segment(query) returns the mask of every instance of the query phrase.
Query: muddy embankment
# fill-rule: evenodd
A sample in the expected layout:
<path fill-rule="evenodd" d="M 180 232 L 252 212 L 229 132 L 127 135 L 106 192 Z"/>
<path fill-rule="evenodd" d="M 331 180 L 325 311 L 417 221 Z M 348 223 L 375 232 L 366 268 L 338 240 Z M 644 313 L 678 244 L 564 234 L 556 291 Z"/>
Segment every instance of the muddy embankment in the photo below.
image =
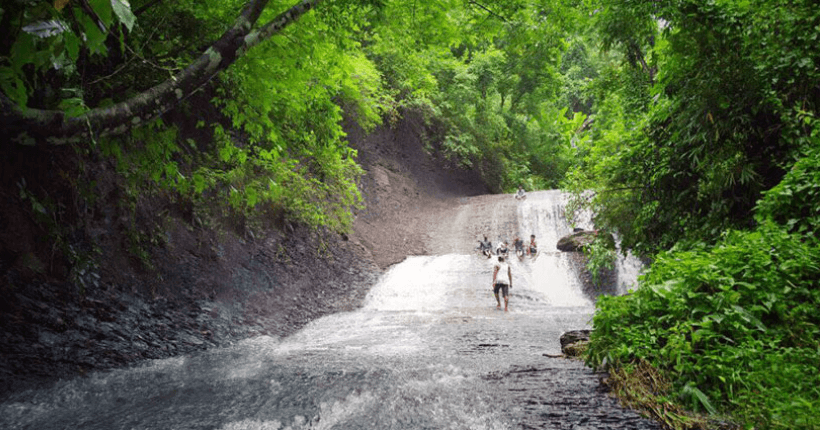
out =
<path fill-rule="evenodd" d="M 381 128 L 367 135 L 353 125 L 347 127 L 351 144 L 358 150 L 360 163 L 367 172 L 360 183 L 367 208 L 359 211 L 351 235 L 317 234 L 306 228 L 285 224 L 269 230 L 262 238 L 234 229 L 212 230 L 192 228 L 184 213 L 148 202 L 137 208 L 136 216 L 148 219 L 155 213 L 163 213 L 163 243 L 150 250 L 154 268 L 148 271 L 125 250 L 122 225 L 130 221 L 116 205 L 118 189 L 112 165 L 103 160 L 84 168 L 93 181 L 98 207 L 81 211 L 85 219 L 74 220 L 76 243 L 99 249 L 99 259 L 82 274 L 84 286 L 64 281 L 71 269 L 49 260 L 48 236 L 41 223 L 32 222 L 32 210 L 19 194 L 17 183 L 26 175 L 29 187 L 43 186 L 47 195 L 69 194 L 60 172 L 71 171 L 59 154 L 36 148 L 2 147 L 5 164 L 0 191 L 0 295 L 0 344 L 0 397 L 15 391 L 95 371 L 125 366 L 142 360 L 168 357 L 222 345 L 256 335 L 287 336 L 322 315 L 357 308 L 382 271 L 407 256 L 427 253 L 429 226 L 439 212 L 453 207 L 458 197 L 488 193 L 487 188 L 473 172 L 459 171 L 426 151 L 422 142 L 425 126 L 418 116 L 409 113 L 392 128 Z"/>

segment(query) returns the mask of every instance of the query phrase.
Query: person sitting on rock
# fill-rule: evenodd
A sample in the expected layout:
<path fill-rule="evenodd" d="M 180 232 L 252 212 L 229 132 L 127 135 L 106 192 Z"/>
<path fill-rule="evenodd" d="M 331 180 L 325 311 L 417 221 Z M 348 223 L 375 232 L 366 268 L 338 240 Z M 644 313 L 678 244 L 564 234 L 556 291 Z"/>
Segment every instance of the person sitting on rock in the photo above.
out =
<path fill-rule="evenodd" d="M 496 250 L 496 255 L 502 256 L 500 255 L 506 256 L 508 253 L 508 246 L 506 242 L 507 241 L 502 241 L 498 246 Z"/>
<path fill-rule="evenodd" d="M 478 249 L 489 258 L 491 256 L 492 252 L 492 245 L 485 235 L 483 238 L 483 241 L 479 239 L 479 245 Z"/>
<path fill-rule="evenodd" d="M 525 192 L 523 188 L 523 185 L 519 185 L 517 192 L 515 196 L 516 199 L 522 200 L 526 198 L 526 196 Z"/>
<path fill-rule="evenodd" d="M 533 256 L 537 254 L 537 246 L 534 234 L 530 236 L 531 240 L 527 249 L 527 254 L 529 255 L 533 255 Z"/>
<path fill-rule="evenodd" d="M 524 243 L 522 239 L 520 237 L 516 236 L 513 241 L 513 244 L 516 254 L 523 255 L 524 255 Z"/>

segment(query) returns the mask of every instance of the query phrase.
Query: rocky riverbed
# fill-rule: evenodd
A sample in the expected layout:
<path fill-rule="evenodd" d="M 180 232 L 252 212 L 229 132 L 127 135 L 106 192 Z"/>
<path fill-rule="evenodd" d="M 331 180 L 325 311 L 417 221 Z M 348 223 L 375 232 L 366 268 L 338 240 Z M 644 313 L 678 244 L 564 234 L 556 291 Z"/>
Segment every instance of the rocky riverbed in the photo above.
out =
<path fill-rule="evenodd" d="M 259 334 L 285 337 L 322 315 L 356 309 L 384 269 L 410 255 L 426 254 L 427 231 L 437 214 L 455 205 L 459 197 L 489 192 L 474 172 L 456 169 L 427 153 L 421 140 L 425 125 L 416 116 L 409 114 L 393 128 L 382 128 L 368 135 L 353 125 L 348 126 L 349 140 L 359 152 L 359 162 L 367 172 L 360 184 L 366 207 L 358 212 L 352 233 L 318 232 L 292 224 L 278 224 L 261 235 L 227 229 L 217 231 L 194 227 L 172 211 L 163 223 L 164 243 L 151 249 L 152 270 L 147 270 L 124 251 L 120 214 L 115 207 L 104 205 L 117 194 L 116 177 L 105 162 L 91 167 L 101 208 L 77 233 L 83 243 L 100 248 L 97 260 L 72 283 L 51 275 L 39 246 L 44 234 L 29 218 L 29 211 L 18 202 L 11 170 L 6 170 L 0 198 L 7 203 L 0 212 L 4 227 L 0 234 L 0 343 L 0 397 L 24 389 L 101 370 L 123 367 L 143 360 L 175 356 L 230 343 Z M 20 171 L 36 169 L 47 183 L 49 170 L 31 160 L 47 160 L 36 149 L 22 148 L 5 158 Z M 147 203 L 137 213 L 143 217 L 168 209 Z"/>
<path fill-rule="evenodd" d="M 368 136 L 351 125 L 347 133 L 366 172 L 360 183 L 367 207 L 357 213 L 353 231 L 347 234 L 314 231 L 285 223 L 260 235 L 193 229 L 180 218 L 164 225 L 165 244 L 152 249 L 153 271 L 146 271 L 117 251 L 116 231 L 106 231 L 106 218 L 89 224 L 89 236 L 97 237 L 101 252 L 98 264 L 82 276 L 82 286 L 42 275 L 36 253 L 10 254 L 10 244 L 26 233 L 34 235 L 33 229 L 11 227 L 24 224 L 13 207 L 6 207 L 0 215 L 8 227 L 0 237 L 5 243 L 0 256 L 0 292 L 4 298 L 0 306 L 0 401 L 32 388 L 46 387 L 58 380 L 80 377 L 96 371 L 126 367 L 151 359 L 191 355 L 201 350 L 226 346 L 257 335 L 285 338 L 321 316 L 359 308 L 369 290 L 386 269 L 412 255 L 445 253 L 473 245 L 453 238 L 454 229 L 443 228 L 440 220 L 469 198 L 480 206 L 488 190 L 473 172 L 459 170 L 429 153 L 421 139 L 425 125 L 411 114 L 392 128 L 382 128 Z M 655 428 L 653 424 L 619 408 L 597 382 L 599 376 L 575 364 L 564 365 L 545 357 L 544 365 L 513 370 L 508 377 L 532 379 L 532 389 L 519 395 L 533 406 L 528 428 L 545 428 L 564 419 L 553 411 L 572 405 L 572 417 L 590 416 L 572 422 L 605 423 L 612 428 Z M 478 235 L 487 229 L 489 218 L 476 212 L 458 224 Z M 540 392 L 539 386 L 554 384 L 556 376 L 562 381 L 559 389 Z M 6 189 L 0 197 L 8 201 L 14 200 Z M 111 175 L 101 168 L 100 178 Z"/>

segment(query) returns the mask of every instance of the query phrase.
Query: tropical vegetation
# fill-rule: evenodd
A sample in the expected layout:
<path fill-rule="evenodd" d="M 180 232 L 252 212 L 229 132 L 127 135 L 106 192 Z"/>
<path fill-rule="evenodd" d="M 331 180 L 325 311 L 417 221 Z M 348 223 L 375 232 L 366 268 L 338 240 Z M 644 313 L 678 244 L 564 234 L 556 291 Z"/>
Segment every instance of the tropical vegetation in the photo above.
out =
<path fill-rule="evenodd" d="M 344 232 L 363 201 L 357 184 L 362 173 L 344 132 L 351 127 L 388 127 L 409 111 L 424 118 L 427 150 L 480 173 L 492 190 L 563 188 L 574 194 L 570 209 L 594 211 L 595 228 L 615 234 L 623 251 L 630 250 L 650 263 L 631 294 L 599 299 L 587 362 L 632 382 L 618 388 L 623 398 L 676 428 L 734 425 L 746 428 L 818 428 L 820 404 L 820 246 L 817 230 L 820 220 L 820 9 L 813 0 L 535 0 L 365 0 L 196 0 L 11 0 L 0 6 L 0 118 L 6 137 L 5 154 L 32 147 L 70 158 L 76 167 L 64 180 L 74 193 L 62 200 L 20 177 L 19 199 L 74 265 L 91 264 L 70 233 L 68 209 L 96 205 L 89 165 L 103 161 L 112 165 L 120 182 L 120 206 L 134 212 L 144 198 L 164 198 L 185 209 L 193 226 L 205 229 L 225 218 L 252 228 L 259 219 L 271 218 Z M 129 234 L 134 253 L 151 265 L 143 249 L 154 242 L 154 233 L 134 224 Z M 593 270 L 611 264 L 612 251 L 598 242 L 587 251 Z"/>
<path fill-rule="evenodd" d="M 820 35 L 820 14 L 813 1 L 716 1 L 622 2 L 605 5 L 594 21 L 603 47 L 623 59 L 601 73 L 607 78 L 593 83 L 598 111 L 590 140 L 581 149 L 583 159 L 568 176 L 568 186 L 577 190 L 577 204 L 595 209 L 597 226 L 617 233 L 623 246 L 652 261 L 636 289 L 626 296 L 600 299 L 587 359 L 590 365 L 608 367 L 620 376 L 622 395 L 675 428 L 718 427 L 730 421 L 743 428 L 820 428 L 820 316 L 816 311 L 820 302 L 820 244 L 817 233 L 820 132 L 817 119 L 820 96 L 820 57 L 814 47 Z M 705 414 L 700 417 L 687 414 L 672 404 Z M 638 379 L 653 389 L 629 388 Z"/>

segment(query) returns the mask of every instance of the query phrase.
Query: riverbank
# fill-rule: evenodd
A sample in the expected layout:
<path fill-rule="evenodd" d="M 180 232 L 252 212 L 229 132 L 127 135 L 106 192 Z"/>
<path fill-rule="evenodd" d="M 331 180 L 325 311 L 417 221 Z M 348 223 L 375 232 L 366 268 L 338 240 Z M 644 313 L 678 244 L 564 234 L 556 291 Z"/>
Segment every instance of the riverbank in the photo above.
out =
<path fill-rule="evenodd" d="M 320 316 L 356 309 L 384 269 L 410 255 L 426 254 L 428 227 L 438 214 L 453 206 L 459 197 L 488 193 L 475 173 L 457 169 L 428 152 L 423 143 L 424 125 L 418 116 L 409 113 L 392 128 L 383 127 L 368 135 L 353 125 L 347 126 L 350 144 L 359 151 L 359 162 L 366 171 L 360 186 L 367 207 L 357 213 L 352 233 L 345 235 L 313 231 L 302 226 L 272 223 L 262 236 L 237 229 L 195 229 L 182 213 L 150 201 L 136 210 L 146 217 L 162 212 L 163 242 L 148 249 L 153 267 L 148 270 L 125 251 L 119 208 L 113 207 L 118 187 L 110 166 L 104 161 L 86 168 L 93 169 L 100 207 L 83 222 L 79 241 L 100 250 L 97 259 L 79 278 L 82 286 L 53 275 L 42 250 L 46 235 L 31 219 L 30 212 L 16 196 L 12 170 L 6 171 L 0 196 L 7 203 L 0 213 L 5 228 L 0 234 L 0 293 L 5 297 L 0 309 L 0 398 L 13 392 L 96 371 L 122 367 L 145 360 L 170 357 L 225 345 L 256 335 L 287 336 Z M 57 167 L 36 148 L 4 148 L 15 153 L 6 160 L 27 160 L 15 168 L 38 170 L 45 186 L 55 186 L 47 173 Z"/>
<path fill-rule="evenodd" d="M 656 429 L 660 426 L 619 405 L 599 382 L 603 376 L 587 368 L 581 361 L 557 358 L 561 334 L 588 325 L 594 306 L 578 289 L 563 253 L 546 251 L 536 258 L 512 259 L 514 283 L 510 312 L 497 311 L 490 288 L 492 264 L 482 256 L 471 252 L 477 231 L 496 237 L 524 228 L 543 238 L 554 238 L 569 229 L 560 217 L 562 194 L 556 191 L 535 192 L 526 207 L 504 195 L 481 195 L 456 199 L 459 206 L 440 213 L 437 222 L 428 226 L 426 255 L 406 259 L 368 289 L 368 299 L 360 309 L 322 317 L 285 339 L 263 336 L 167 360 L 152 360 L 136 366 L 57 383 L 47 389 L 18 393 L 0 404 L 0 427 L 17 428 L 115 427 L 194 428 L 342 427 L 347 428 L 599 428 Z"/>

